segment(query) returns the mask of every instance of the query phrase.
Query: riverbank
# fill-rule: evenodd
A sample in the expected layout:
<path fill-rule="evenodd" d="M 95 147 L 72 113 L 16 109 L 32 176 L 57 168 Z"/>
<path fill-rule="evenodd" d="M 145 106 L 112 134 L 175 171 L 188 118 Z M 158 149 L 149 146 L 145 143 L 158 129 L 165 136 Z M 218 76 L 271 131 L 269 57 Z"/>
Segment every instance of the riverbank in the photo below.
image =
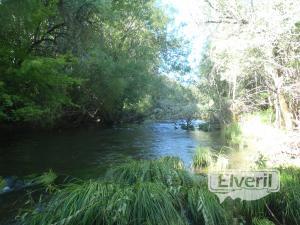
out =
<path fill-rule="evenodd" d="M 5 162 L 13 159 L 9 156 L 1 165 L 6 172 L 13 173 L 21 168 L 24 173 L 43 171 L 51 167 L 59 174 L 73 174 L 85 179 L 66 186 L 56 186 L 51 194 L 50 203 L 46 198 L 40 203 L 38 197 L 23 209 L 27 215 L 26 220 L 22 223 L 48 225 L 47 221 L 62 220 L 67 224 L 76 223 L 83 223 L 92 219 L 99 219 L 99 224 L 133 224 L 134 220 L 141 222 L 150 220 L 154 224 L 164 224 L 164 219 L 158 223 L 147 217 L 148 200 L 139 207 L 147 211 L 140 211 L 132 206 L 139 203 L 137 194 L 147 192 L 151 196 L 159 196 L 162 211 L 154 211 L 161 219 L 171 208 L 173 217 L 180 221 L 178 224 L 212 224 L 203 220 L 203 215 L 215 218 L 214 224 L 224 225 L 224 218 L 213 213 L 224 214 L 228 225 L 244 224 L 261 225 L 261 221 L 270 221 L 265 224 L 280 224 L 289 225 L 289 221 L 296 225 L 299 221 L 290 215 L 282 215 L 281 211 L 289 211 L 297 214 L 299 194 L 299 169 L 289 167 L 281 168 L 283 183 L 282 192 L 265 198 L 260 201 L 249 202 L 234 201 L 229 198 L 220 205 L 215 195 L 207 191 L 207 179 L 202 168 L 210 165 L 219 169 L 231 169 L 244 167 L 253 168 L 264 168 L 268 167 L 264 158 L 253 159 L 254 155 L 249 151 L 250 147 L 235 134 L 235 141 L 229 146 L 225 147 L 220 133 L 175 129 L 174 124 L 170 123 L 153 123 L 103 129 L 90 129 L 63 131 L 59 133 L 46 133 L 33 136 L 29 134 L 25 135 L 19 144 L 13 140 L 14 145 L 6 149 L 12 153 L 19 153 L 14 156 L 19 165 L 14 164 L 16 168 L 7 170 Z M 78 191 L 78 198 L 87 201 L 69 203 L 74 206 L 73 211 L 62 211 L 56 204 L 64 204 L 72 199 L 72 193 Z M 102 190 L 107 193 L 116 192 L 109 197 L 98 193 Z M 97 198 L 87 195 L 88 189 L 96 193 Z M 104 205 L 98 205 L 98 199 L 106 198 Z M 168 155 L 177 156 L 182 159 L 170 157 L 154 160 Z M 238 148 L 233 148 L 237 141 L 241 141 Z M 24 149 L 23 155 L 19 155 L 21 145 Z M 189 170 L 191 164 L 199 169 Z M 26 159 L 30 164 L 23 162 L 19 159 Z M 138 220 L 134 213 L 141 215 Z M 43 166 L 39 163 L 44 157 Z M 106 221 L 109 217 L 115 220 Z M 61 203 L 55 202 L 63 198 Z M 55 216 L 49 220 L 50 214 Z M 196 150 L 196 146 L 203 146 Z M 28 158 L 30 156 L 36 156 L 36 158 Z M 63 197 L 58 193 L 65 193 Z M 158 190 L 161 195 L 156 195 Z M 38 210 L 41 205 L 43 210 Z M 51 211 L 56 207 L 57 211 Z"/>
<path fill-rule="evenodd" d="M 279 193 L 273 193 L 262 199 L 255 201 L 242 201 L 228 198 L 221 205 L 213 192 L 208 191 L 207 176 L 192 173 L 187 169 L 179 158 L 165 157 L 155 160 L 130 161 L 124 164 L 110 168 L 103 179 L 94 179 L 87 181 L 80 181 L 69 185 L 55 192 L 50 201 L 42 202 L 43 210 L 37 212 L 36 205 L 33 201 L 30 209 L 27 208 L 25 214 L 21 218 L 23 224 L 38 225 L 58 224 L 62 223 L 66 225 L 77 224 L 89 225 L 94 224 L 112 225 L 116 224 L 125 225 L 129 224 L 138 225 L 142 224 L 161 225 L 194 225 L 198 224 L 231 225 L 278 225 L 299 224 L 300 208 L 298 208 L 300 192 L 299 184 L 300 180 L 300 170 L 292 168 L 281 169 L 281 188 Z"/>
<path fill-rule="evenodd" d="M 37 192 L 33 190 L 31 194 L 24 199 L 27 203 L 20 208 L 19 214 L 11 224 L 46 225 L 62 223 L 66 225 L 77 224 L 89 225 L 94 223 L 106 225 L 120 224 L 121 225 L 134 224 L 193 225 L 203 224 L 208 225 L 212 224 L 217 225 L 279 225 L 299 224 L 300 209 L 299 205 L 300 189 L 300 169 L 290 167 L 279 168 L 281 175 L 280 192 L 270 194 L 266 197 L 255 201 L 242 201 L 238 199 L 233 200 L 229 197 L 221 204 L 214 193 L 209 192 L 206 173 L 208 167 L 220 170 L 220 161 L 223 155 L 218 152 L 212 152 L 207 148 L 198 148 L 193 158 L 193 172 L 185 166 L 179 158 L 173 157 L 165 157 L 154 160 L 132 160 L 110 167 L 106 173 L 100 179 L 74 180 L 67 184 L 63 185 L 54 184 L 52 177 L 56 177 L 52 172 L 50 177 L 46 174 L 40 180 L 47 180 L 45 187 Z M 256 168 L 260 168 L 261 164 L 256 161 Z"/>

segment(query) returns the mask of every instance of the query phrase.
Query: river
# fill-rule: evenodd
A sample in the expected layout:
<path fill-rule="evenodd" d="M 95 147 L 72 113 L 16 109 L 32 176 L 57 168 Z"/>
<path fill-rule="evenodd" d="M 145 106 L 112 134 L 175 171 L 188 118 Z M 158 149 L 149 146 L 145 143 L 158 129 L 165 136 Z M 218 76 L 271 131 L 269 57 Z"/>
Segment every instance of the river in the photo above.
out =
<path fill-rule="evenodd" d="M 222 140 L 218 132 L 208 133 L 196 130 L 190 131 L 180 129 L 175 129 L 173 123 L 165 122 L 155 123 L 148 123 L 140 125 L 127 125 L 119 127 L 101 129 L 99 128 L 89 128 L 68 130 L 52 132 L 35 132 L 21 133 L 10 136 L 2 136 L 0 148 L 0 176 L 17 176 L 19 177 L 31 174 L 41 173 L 51 169 L 58 174 L 70 175 L 77 177 L 94 177 L 103 174 L 110 166 L 124 161 L 129 158 L 136 159 L 151 159 L 163 156 L 178 156 L 183 160 L 186 166 L 190 165 L 194 151 L 197 146 L 210 146 L 217 147 L 222 144 Z"/>
<path fill-rule="evenodd" d="M 140 125 L 127 125 L 110 128 L 86 128 L 57 131 L 29 132 L 15 133 L 12 135 L 1 135 L 0 140 L 0 176 L 15 176 L 21 179 L 25 176 L 33 174 L 40 174 L 52 170 L 59 175 L 65 175 L 84 179 L 89 178 L 96 178 L 102 176 L 108 168 L 112 166 L 130 159 L 152 159 L 164 156 L 177 156 L 181 158 L 187 167 L 190 166 L 195 148 L 198 146 L 211 146 L 217 148 L 222 145 L 222 140 L 219 132 L 206 132 L 195 130 L 194 131 L 182 130 L 181 128 L 175 129 L 174 123 L 166 122 L 153 122 Z M 0 224 L 12 224 L 9 222 L 16 215 L 23 202 L 23 197 L 19 195 L 13 195 L 0 199 Z"/>

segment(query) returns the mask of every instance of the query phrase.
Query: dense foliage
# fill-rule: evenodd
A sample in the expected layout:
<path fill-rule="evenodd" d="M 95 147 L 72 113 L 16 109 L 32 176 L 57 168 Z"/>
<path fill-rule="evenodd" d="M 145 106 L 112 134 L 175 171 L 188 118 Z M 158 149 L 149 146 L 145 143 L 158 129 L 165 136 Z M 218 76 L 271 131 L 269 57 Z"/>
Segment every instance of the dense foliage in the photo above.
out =
<path fill-rule="evenodd" d="M 299 40 L 300 35 L 299 22 L 299 1 L 285 1 L 281 0 L 267 1 L 237 1 L 207 0 L 203 9 L 207 14 L 204 21 L 207 27 L 212 28 L 213 32 L 209 37 L 206 50 L 204 52 L 201 66 L 200 89 L 206 96 L 205 103 L 211 102 L 210 107 L 218 116 L 222 122 L 228 123 L 242 114 L 260 110 L 271 109 L 274 113 L 274 119 L 278 127 L 289 129 L 299 127 Z"/>
<path fill-rule="evenodd" d="M 1 20 L 0 33 L 0 122 L 5 123 L 25 123 L 39 125 L 49 125 L 63 119 L 68 122 L 77 123 L 85 121 L 96 121 L 104 123 L 118 122 L 124 119 L 130 120 L 135 118 L 147 111 L 153 102 L 152 96 L 156 84 L 162 82 L 158 76 L 165 67 L 170 71 L 185 68 L 185 58 L 176 56 L 183 54 L 180 40 L 167 33 L 167 25 L 171 22 L 153 0 L 148 1 L 112 0 L 105 1 L 99 0 L 95 1 L 63 0 L 27 0 L 23 1 L 13 0 L 5 0 L 0 2 L 0 16 Z M 172 61 L 167 59 L 172 56 Z"/>

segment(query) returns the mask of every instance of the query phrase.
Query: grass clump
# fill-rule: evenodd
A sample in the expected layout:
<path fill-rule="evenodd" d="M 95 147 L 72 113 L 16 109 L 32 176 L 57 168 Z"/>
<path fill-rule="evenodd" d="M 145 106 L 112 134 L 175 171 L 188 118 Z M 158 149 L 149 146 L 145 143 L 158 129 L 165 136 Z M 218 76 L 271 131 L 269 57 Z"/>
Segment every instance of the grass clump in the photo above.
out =
<path fill-rule="evenodd" d="M 172 224 L 177 225 L 182 224 L 187 224 L 187 219 L 183 216 L 181 216 L 183 212 L 181 208 L 176 209 L 175 207 L 180 205 L 179 200 L 168 191 L 162 184 L 156 183 L 141 183 L 135 185 L 132 189 L 133 199 L 132 206 L 130 207 L 132 218 L 129 219 L 130 223 L 135 225 L 146 224 L 152 225 L 153 224 L 163 224 L 167 225 Z"/>
<path fill-rule="evenodd" d="M 280 191 L 276 193 L 273 193 L 264 198 L 255 201 L 245 202 L 244 201 L 239 204 L 234 205 L 238 208 L 237 214 L 243 216 L 247 221 L 251 221 L 252 217 L 267 218 L 263 220 L 257 220 L 256 224 L 261 225 L 267 224 L 271 224 L 264 222 L 268 219 L 275 222 L 277 224 L 289 224 L 300 225 L 300 170 L 296 168 L 289 167 L 289 168 L 280 169 L 281 175 L 280 177 L 281 183 Z"/>
<path fill-rule="evenodd" d="M 116 224 L 121 225 L 133 224 L 131 225 L 150 224 L 148 225 L 156 224 L 167 225 L 171 224 L 178 225 L 183 225 L 187 224 L 187 220 L 182 214 L 182 209 L 176 207 L 180 206 L 179 200 L 173 196 L 163 184 L 159 183 L 138 183 L 128 186 L 122 186 L 115 184 L 104 183 L 100 181 L 91 181 L 80 184 L 73 184 L 56 194 L 54 198 L 47 204 L 44 211 L 40 213 L 34 211 L 24 216 L 24 225 L 47 225 L 60 224 L 69 225 L 74 224 L 89 225 L 93 224 L 114 225 Z"/>
<path fill-rule="evenodd" d="M 206 147 L 198 147 L 195 152 L 194 157 L 193 155 L 192 167 L 195 169 L 201 169 L 209 167 L 213 162 L 213 155 L 210 148 Z"/>
<path fill-rule="evenodd" d="M 140 182 L 160 182 L 168 186 L 183 185 L 192 185 L 193 181 L 193 177 L 191 175 L 188 171 L 184 170 L 182 161 L 176 157 L 165 157 L 160 159 L 154 160 L 139 160 L 141 161 L 133 160 L 115 167 L 109 170 L 106 175 L 106 179 L 107 179 L 113 182 L 119 183 L 132 184 Z"/>
<path fill-rule="evenodd" d="M 203 224 L 216 225 L 220 224 L 225 225 L 227 224 L 227 220 L 225 216 L 226 214 L 225 210 L 222 208 L 215 196 L 211 193 L 205 188 L 203 188 L 195 187 L 189 190 L 188 191 L 188 212 L 190 213 L 192 221 L 192 224 Z"/>
<path fill-rule="evenodd" d="M 38 211 L 34 209 L 25 213 L 23 217 L 23 225 L 52 225 L 56 224 L 73 225 L 168 225 L 194 225 L 198 224 L 217 225 L 224 225 L 225 212 L 217 201 L 214 195 L 207 190 L 207 182 L 199 176 L 190 173 L 184 169 L 181 161 L 177 158 L 169 157 L 165 157 L 157 160 L 141 161 L 131 161 L 111 169 L 107 174 L 105 180 L 92 180 L 68 185 L 61 190 L 57 190 L 52 198 L 44 205 L 43 210 Z"/>
<path fill-rule="evenodd" d="M 51 184 L 56 180 L 57 176 L 52 170 L 48 170 L 50 171 L 46 172 L 39 176 L 34 178 L 32 181 L 34 183 L 39 184 L 46 185 L 46 186 Z"/>
<path fill-rule="evenodd" d="M 234 221 L 244 221 L 243 224 L 263 225 L 282 224 L 291 224 L 300 225 L 300 170 L 293 168 L 281 169 L 281 192 L 271 194 L 264 198 L 254 201 L 243 201 L 227 199 L 224 204 L 220 204 L 216 196 L 207 189 L 207 177 L 189 173 L 185 170 L 182 163 L 178 158 L 168 157 L 155 160 L 130 161 L 111 169 L 104 180 L 93 180 L 67 185 L 62 189 L 56 191 L 51 199 L 43 205 L 42 210 L 35 210 L 27 211 L 23 216 L 23 225 L 53 225 L 57 224 L 72 225 L 166 225 L 219 225 L 234 224 Z"/>
<path fill-rule="evenodd" d="M 105 224 L 107 213 L 105 209 L 108 206 L 111 196 L 119 191 L 119 186 L 92 181 L 88 181 L 80 184 L 71 184 L 61 191 L 57 192 L 51 200 L 47 204 L 42 212 L 34 210 L 23 215 L 23 223 L 26 225 L 30 225 L 71 224 Z"/>
<path fill-rule="evenodd" d="M 281 175 L 281 186 L 279 192 L 269 196 L 268 197 L 270 209 L 276 215 L 277 219 L 283 223 L 284 220 L 286 224 L 291 224 L 300 225 L 300 170 L 296 168 L 290 167 L 288 168 L 280 169 Z"/>

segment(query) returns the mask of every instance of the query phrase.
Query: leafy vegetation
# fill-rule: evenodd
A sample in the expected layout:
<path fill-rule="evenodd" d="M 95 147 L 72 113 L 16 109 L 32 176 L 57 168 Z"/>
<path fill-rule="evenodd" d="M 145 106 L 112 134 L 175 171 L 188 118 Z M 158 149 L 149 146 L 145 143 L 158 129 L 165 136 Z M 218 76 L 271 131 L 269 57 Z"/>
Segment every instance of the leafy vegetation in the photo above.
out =
<path fill-rule="evenodd" d="M 137 224 L 172 224 L 176 225 L 191 224 L 197 224 L 201 221 L 206 224 L 223 225 L 225 220 L 224 211 L 218 202 L 215 196 L 207 190 L 206 183 L 201 179 L 184 170 L 182 163 L 178 158 L 168 157 L 151 161 L 133 161 L 112 169 L 107 172 L 106 179 L 100 181 L 96 180 L 87 181 L 69 185 L 56 193 L 53 197 L 47 204 L 44 211 L 40 212 L 33 211 L 24 215 L 23 217 L 25 224 L 45 224 Z M 190 182 L 183 182 L 182 176 Z"/>
<path fill-rule="evenodd" d="M 43 203 L 45 208 L 41 211 L 28 211 L 22 216 L 24 224 L 34 225 L 61 224 L 155 224 L 170 224 L 178 225 L 189 224 L 194 225 L 198 224 L 215 225 L 233 224 L 238 220 L 242 224 L 264 225 L 279 224 L 299 224 L 300 213 L 299 200 L 300 194 L 299 189 L 300 178 L 299 169 L 287 168 L 281 169 L 281 190 L 262 199 L 254 201 L 244 201 L 228 199 L 221 205 L 215 195 L 207 189 L 207 177 L 191 173 L 185 170 L 178 158 L 166 157 L 155 160 L 132 161 L 110 169 L 104 179 L 100 180 L 79 181 L 68 185 L 56 191 L 50 201 Z"/>
<path fill-rule="evenodd" d="M 202 105 L 207 105 L 209 112 L 217 117 L 221 123 L 236 122 L 242 114 L 268 110 L 273 116 L 267 120 L 273 122 L 276 126 L 290 130 L 299 127 L 299 77 L 299 40 L 300 34 L 298 13 L 299 7 L 291 0 L 286 1 L 278 0 L 269 2 L 255 1 L 237 1 L 209 0 L 200 6 L 202 12 L 206 12 L 205 21 L 205 27 L 214 29 L 209 36 L 200 67 L 200 80 L 198 84 L 200 91 L 204 96 Z M 199 16 L 199 26 L 203 25 L 202 20 Z"/>
<path fill-rule="evenodd" d="M 105 124 L 139 121 L 143 118 L 185 120 L 186 124 L 181 127 L 187 129 L 191 127 L 191 120 L 200 118 L 222 123 L 224 137 L 233 149 L 241 149 L 247 146 L 241 120 L 245 118 L 259 118 L 262 123 L 292 132 L 300 127 L 300 109 L 299 42 L 300 38 L 299 7 L 294 0 L 254 1 L 243 1 L 205 0 L 201 13 L 205 13 L 206 25 L 213 25 L 214 32 L 209 35 L 199 68 L 200 72 L 199 80 L 193 83 L 179 83 L 160 75 L 173 72 L 184 73 L 190 72 L 187 63 L 188 48 L 183 39 L 168 32 L 168 25 L 172 22 L 154 0 L 141 1 L 125 0 L 85 1 L 73 0 L 1 0 L 0 8 L 0 125 L 54 126 L 68 124 L 78 125 L 89 122 Z M 23 215 L 23 223 L 32 225 L 63 224 L 103 224 L 114 225 L 169 224 L 176 225 L 193 224 L 220 225 L 236 223 L 260 225 L 283 224 L 299 224 L 300 212 L 300 179 L 299 168 L 282 168 L 282 186 L 280 192 L 254 202 L 227 201 L 221 206 L 214 195 L 208 191 L 205 175 L 194 174 L 186 170 L 178 158 L 167 157 L 155 160 L 131 161 L 110 169 L 103 180 L 84 181 L 68 185 L 55 193 L 43 210 L 33 210 Z M 213 165 L 223 167 L 227 159 L 221 155 L 215 157 L 209 148 L 197 148 L 192 165 L 195 172 Z M 49 185 L 57 176 L 51 171 L 35 179 L 33 183 Z M 261 155 L 255 163 L 260 167 L 266 167 L 266 159 Z M 200 125 L 203 130 L 211 130 L 210 124 Z M 252 132 L 265 132 L 256 128 L 252 123 Z M 298 149 L 299 139 L 291 143 Z M 4 182 L 0 177 L 0 189 Z"/>
<path fill-rule="evenodd" d="M 198 188 L 200 187 L 195 187 L 193 188 L 188 190 L 188 205 L 190 213 L 192 216 L 193 224 L 222 224 L 226 225 L 227 224 L 226 213 L 225 209 L 216 201 L 215 197 L 211 195 L 211 193 L 207 190 L 202 190 Z"/>
<path fill-rule="evenodd" d="M 148 1 L 120 1 L 116 0 L 102 1 L 54 0 L 44 1 L 40 0 L 28 1 L 7 0 L 0 3 L 0 14 L 1 22 L 0 35 L 1 39 L 0 56 L 0 122 L 10 124 L 26 124 L 40 126 L 49 126 L 64 122 L 78 124 L 89 121 L 104 123 L 115 123 L 126 120 L 135 120 L 146 115 L 148 111 L 155 102 L 156 85 L 165 82 L 158 75 L 166 68 L 170 71 L 176 71 L 186 68 L 186 60 L 181 56 L 186 53 L 182 49 L 182 40 L 167 33 L 167 25 L 171 22 L 161 9 L 157 7 L 154 0 Z M 173 60 L 167 60 L 172 55 Z"/>
<path fill-rule="evenodd" d="M 107 179 L 111 179 L 118 183 L 125 183 L 132 184 L 138 182 L 161 182 L 168 186 L 177 185 L 183 185 L 188 186 L 193 184 L 193 180 L 191 176 L 188 172 L 184 170 L 182 162 L 177 158 L 173 158 L 167 157 L 161 159 L 155 160 L 133 161 L 115 167 L 110 170 L 107 174 Z"/>
<path fill-rule="evenodd" d="M 251 218 L 258 217 L 264 217 L 266 218 L 261 220 L 257 219 L 254 219 L 253 224 L 272 224 L 271 221 L 276 224 L 300 224 L 299 217 L 300 213 L 299 206 L 299 191 L 300 193 L 299 182 L 300 178 L 299 173 L 299 169 L 293 168 L 286 168 L 281 170 L 281 184 L 280 191 L 276 193 L 269 195 L 262 199 L 251 202 L 242 202 L 237 204 L 237 214 L 242 216 L 249 221 L 251 221 Z"/>
<path fill-rule="evenodd" d="M 156 86 L 156 94 L 153 99 L 155 99 L 152 110 L 154 119 L 165 120 L 172 120 L 176 121 L 181 120 L 185 122 L 185 126 L 190 128 L 192 120 L 200 118 L 201 112 L 201 108 L 199 104 L 199 94 L 196 88 L 190 85 L 182 85 L 177 82 L 173 81 L 169 79 L 164 79 L 160 86 Z"/>
<path fill-rule="evenodd" d="M 206 168 L 210 166 L 212 164 L 213 160 L 213 154 L 210 148 L 206 147 L 198 147 L 197 149 L 196 147 L 195 153 L 193 157 L 193 165 L 192 163 L 193 168 L 197 169 Z"/>
<path fill-rule="evenodd" d="M 41 184 L 46 186 L 52 184 L 58 176 L 51 170 L 49 170 L 49 171 L 42 174 L 43 175 L 38 176 L 31 180 L 32 183 Z"/>
<path fill-rule="evenodd" d="M 222 131 L 225 141 L 230 145 L 237 149 L 241 148 L 239 146 L 243 144 L 243 135 L 241 130 L 240 125 L 238 122 L 235 122 L 225 125 Z"/>

